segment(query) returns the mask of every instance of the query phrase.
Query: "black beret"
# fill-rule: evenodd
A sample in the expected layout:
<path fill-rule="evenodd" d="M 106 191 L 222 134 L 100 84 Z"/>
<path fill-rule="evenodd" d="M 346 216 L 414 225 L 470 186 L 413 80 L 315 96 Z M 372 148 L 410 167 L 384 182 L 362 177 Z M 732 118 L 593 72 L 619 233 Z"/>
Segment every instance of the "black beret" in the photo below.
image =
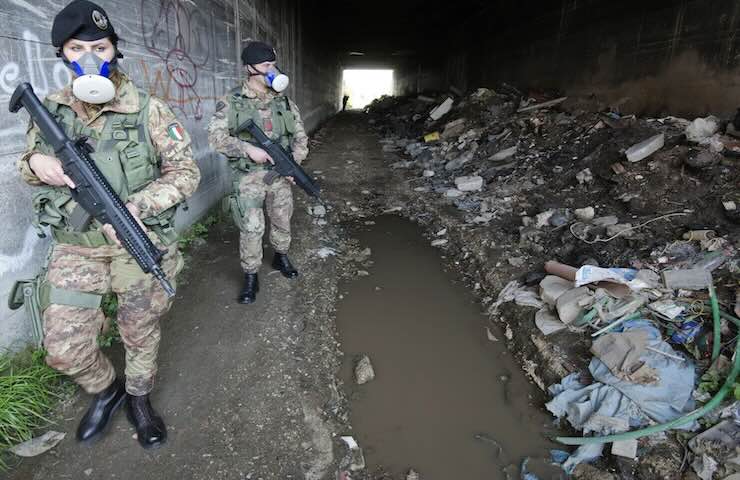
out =
<path fill-rule="evenodd" d="M 104 9 L 96 4 L 87 0 L 73 0 L 56 15 L 53 22 L 51 33 L 52 46 L 59 48 L 68 40 L 72 38 L 85 41 L 92 41 L 111 36 L 111 41 L 116 45 L 118 38 L 110 21 Z"/>
<path fill-rule="evenodd" d="M 244 65 L 251 65 L 266 62 L 275 61 L 276 57 L 274 48 L 269 44 L 257 41 L 252 41 L 242 50 L 241 58 Z"/>

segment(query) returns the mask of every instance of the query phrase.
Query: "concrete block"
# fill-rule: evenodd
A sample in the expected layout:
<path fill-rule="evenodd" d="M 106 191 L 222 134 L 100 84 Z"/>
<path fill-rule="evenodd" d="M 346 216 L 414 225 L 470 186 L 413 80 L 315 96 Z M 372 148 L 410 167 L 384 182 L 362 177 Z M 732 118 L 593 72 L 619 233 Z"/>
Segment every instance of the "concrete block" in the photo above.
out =
<path fill-rule="evenodd" d="M 465 192 L 466 191 L 475 191 L 480 190 L 483 186 L 483 178 L 479 176 L 476 175 L 472 176 L 465 176 L 457 177 L 454 181 L 458 190 Z"/>
<path fill-rule="evenodd" d="M 613 442 L 611 450 L 611 454 L 633 459 L 637 458 L 637 451 L 638 443 L 637 439 L 632 439 L 630 440 L 626 440 Z"/>
<path fill-rule="evenodd" d="M 542 300 L 548 305 L 555 306 L 558 298 L 564 293 L 574 288 L 574 283 L 570 281 L 554 275 L 548 275 L 542 279 L 539 285 L 539 293 Z"/>
<path fill-rule="evenodd" d="M 588 287 L 580 287 L 568 291 L 559 296 L 556 303 L 556 306 L 560 320 L 565 324 L 569 324 L 578 319 L 584 310 L 584 305 L 588 305 L 591 293 Z"/>
<path fill-rule="evenodd" d="M 712 283 L 711 273 L 707 270 L 700 268 L 693 268 L 695 269 L 669 270 L 662 272 L 665 288 L 674 289 L 704 290 Z"/>

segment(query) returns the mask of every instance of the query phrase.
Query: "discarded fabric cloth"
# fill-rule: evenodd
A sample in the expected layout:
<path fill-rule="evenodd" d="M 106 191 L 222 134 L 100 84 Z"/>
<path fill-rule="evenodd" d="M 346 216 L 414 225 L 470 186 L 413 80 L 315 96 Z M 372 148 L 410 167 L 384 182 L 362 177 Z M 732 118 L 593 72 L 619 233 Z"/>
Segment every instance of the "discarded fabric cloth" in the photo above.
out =
<path fill-rule="evenodd" d="M 618 333 L 611 333 L 600 336 L 592 345 L 591 352 L 609 368 L 610 372 L 620 379 L 642 384 L 655 384 L 659 380 L 657 372 L 654 368 L 650 367 L 640 358 L 646 351 L 649 332 L 643 329 L 635 329 L 635 330 Z"/>
<path fill-rule="evenodd" d="M 692 410 L 694 406 L 691 395 L 694 385 L 695 372 L 693 363 L 686 359 L 682 361 L 646 349 L 638 359 L 658 373 L 658 383 L 645 385 L 624 380 L 614 375 L 606 364 L 598 358 L 593 358 L 588 368 L 595 382 L 587 386 L 580 381 L 578 372 L 568 375 L 558 384 L 552 385 L 549 389 L 554 398 L 546 404 L 547 409 L 557 417 L 565 417 L 574 428 L 599 435 L 611 434 L 646 425 L 650 420 L 660 423 L 671 421 Z M 622 328 L 626 332 L 641 330 L 648 332 L 647 346 L 673 356 L 677 356 L 676 352 L 665 342 L 660 339 L 660 333 L 651 323 L 644 320 L 626 321 Z M 680 427 L 692 429 L 696 426 L 694 422 Z"/>

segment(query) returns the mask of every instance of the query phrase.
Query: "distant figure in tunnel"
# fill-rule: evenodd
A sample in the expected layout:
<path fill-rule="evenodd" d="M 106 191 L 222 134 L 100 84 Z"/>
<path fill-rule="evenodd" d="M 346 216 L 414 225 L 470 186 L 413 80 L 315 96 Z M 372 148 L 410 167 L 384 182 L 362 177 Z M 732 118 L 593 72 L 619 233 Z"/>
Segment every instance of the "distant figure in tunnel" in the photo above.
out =
<path fill-rule="evenodd" d="M 346 107 L 349 99 L 349 95 L 345 94 L 343 97 L 342 102 L 342 110 L 343 112 L 346 111 Z"/>
<path fill-rule="evenodd" d="M 161 333 L 159 318 L 171 307 L 171 300 L 153 276 L 142 271 L 133 257 L 121 245 L 111 225 L 92 220 L 77 221 L 86 215 L 70 194 L 75 185 L 32 120 L 27 131 L 27 148 L 17 163 L 23 180 L 34 187 L 35 225 L 49 227 L 53 240 L 41 291 L 48 291 L 37 305 L 43 319 L 45 361 L 53 368 L 69 376 L 93 398 L 77 429 L 77 439 L 86 443 L 102 435 L 117 409 L 125 403 L 139 443 L 145 448 L 159 447 L 167 439 L 166 425 L 151 405 L 149 395 L 154 386 Z M 171 280 L 184 266 L 172 220 L 178 205 L 196 190 L 201 175 L 192 155 L 190 137 L 166 103 L 137 87 L 119 67 L 118 37 L 104 9 L 88 0 L 74 0 L 57 14 L 52 23 L 51 40 L 61 61 L 73 72 L 72 84 L 47 96 L 44 103 L 69 138 L 88 137 L 95 148 L 90 157 L 128 209 L 164 255 L 161 266 Z M 125 351 L 125 379 L 118 377 L 111 361 L 101 352 L 97 339 L 106 318 L 100 306 L 103 295 L 112 291 L 118 296 L 117 323 Z"/>
<path fill-rule="evenodd" d="M 229 201 L 232 213 L 241 233 L 239 249 L 242 268 L 245 274 L 243 286 L 237 300 L 240 304 L 254 303 L 259 287 L 258 274 L 263 258 L 262 240 L 265 230 L 264 209 L 271 220 L 270 242 L 275 251 L 272 266 L 289 279 L 299 276 L 287 255 L 291 242 L 291 219 L 293 211 L 293 201 L 291 188 L 292 178 L 279 177 L 267 183 L 272 176 L 267 174 L 273 169 L 273 160 L 266 151 L 250 142 L 255 141 L 247 131 L 232 135 L 243 122 L 251 118 L 271 140 L 278 142 L 291 154 L 299 165 L 308 155 L 308 139 L 296 103 L 280 93 L 287 87 L 288 78 L 276 68 L 276 53 L 272 46 L 262 42 L 252 41 L 244 49 L 241 55 L 246 74 L 242 84 L 220 99 L 208 128 L 211 147 L 226 157 L 235 174 L 234 189 Z"/>

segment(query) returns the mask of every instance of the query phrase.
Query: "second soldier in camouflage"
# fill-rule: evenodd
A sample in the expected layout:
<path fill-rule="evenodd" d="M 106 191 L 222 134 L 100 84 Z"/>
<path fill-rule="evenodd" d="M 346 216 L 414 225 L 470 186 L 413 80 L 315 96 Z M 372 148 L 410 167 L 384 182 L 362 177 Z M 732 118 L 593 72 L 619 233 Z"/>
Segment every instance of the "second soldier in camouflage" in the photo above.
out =
<path fill-rule="evenodd" d="M 293 155 L 295 161 L 300 164 L 308 155 L 308 139 L 297 106 L 287 97 L 279 93 L 287 84 L 287 77 L 277 72 L 275 51 L 271 46 L 261 42 L 251 42 L 243 49 L 242 58 L 247 74 L 243 84 L 218 101 L 215 112 L 209 126 L 209 140 L 212 148 L 225 156 L 235 173 L 234 192 L 230 200 L 232 213 L 240 231 L 240 253 L 241 265 L 245 273 L 244 284 L 238 298 L 239 303 L 249 304 L 254 302 L 259 288 L 258 273 L 263 257 L 262 240 L 265 230 L 265 209 L 271 222 L 270 242 L 275 251 L 272 266 L 288 278 L 295 278 L 298 274 L 287 256 L 291 241 L 291 231 L 290 222 L 293 211 L 293 202 L 290 178 L 278 178 L 270 184 L 265 183 L 265 176 L 272 168 L 272 160 L 264 150 L 250 143 L 251 137 L 246 131 L 235 136 L 234 132 L 245 120 L 252 119 L 272 141 L 278 142 Z"/>

